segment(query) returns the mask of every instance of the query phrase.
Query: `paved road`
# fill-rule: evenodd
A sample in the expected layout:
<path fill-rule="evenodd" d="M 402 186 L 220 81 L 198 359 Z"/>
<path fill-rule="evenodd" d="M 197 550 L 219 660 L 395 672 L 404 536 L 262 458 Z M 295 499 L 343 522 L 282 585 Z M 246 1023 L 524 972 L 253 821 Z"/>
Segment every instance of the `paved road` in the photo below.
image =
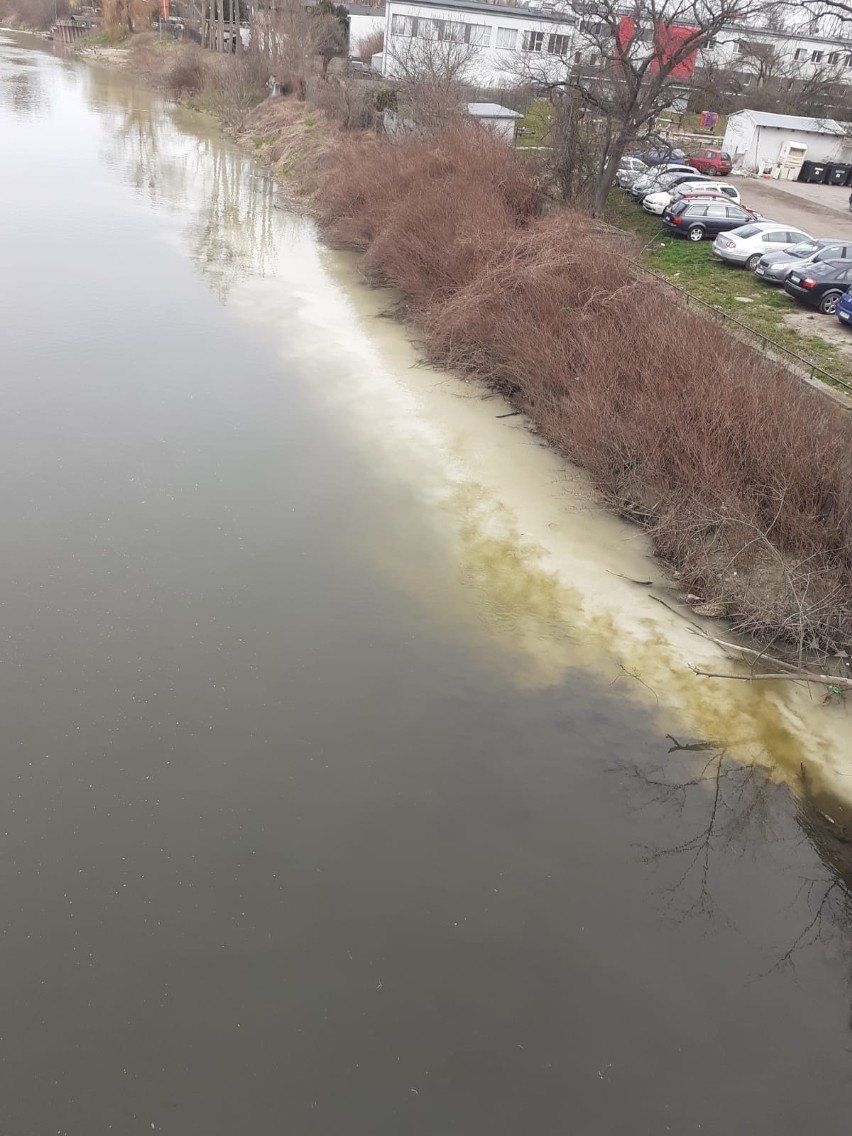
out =
<path fill-rule="evenodd" d="M 744 203 L 771 219 L 796 225 L 811 235 L 818 237 L 841 237 L 852 239 L 852 214 L 849 210 L 849 188 L 793 182 L 782 182 L 759 178 L 731 178 L 731 182 L 738 186 Z"/>

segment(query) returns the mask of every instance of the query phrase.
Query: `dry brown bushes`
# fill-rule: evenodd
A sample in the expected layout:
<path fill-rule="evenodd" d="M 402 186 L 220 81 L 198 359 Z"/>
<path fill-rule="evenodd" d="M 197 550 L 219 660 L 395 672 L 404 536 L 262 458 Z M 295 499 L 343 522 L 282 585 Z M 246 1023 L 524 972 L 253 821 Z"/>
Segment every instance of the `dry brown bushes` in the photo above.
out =
<path fill-rule="evenodd" d="M 358 40 L 355 45 L 355 52 L 359 60 L 369 67 L 371 63 L 373 55 L 382 52 L 384 47 L 384 32 L 380 30 Z"/>
<path fill-rule="evenodd" d="M 412 305 L 425 310 L 471 280 L 490 256 L 536 213 L 536 189 L 520 163 L 511 160 L 511 151 L 487 132 L 459 127 L 436 139 L 414 136 L 398 142 L 359 138 L 343 140 L 334 152 L 331 168 L 321 182 L 316 199 L 318 213 L 331 242 L 365 252 L 365 270 L 399 288 Z"/>
<path fill-rule="evenodd" d="M 0 0 L 0 25 L 33 29 L 49 29 L 57 18 L 64 18 L 69 14 L 70 6 L 68 0 L 21 0 Z"/>
<path fill-rule="evenodd" d="M 647 526 L 661 555 L 678 569 L 687 588 L 723 606 L 742 630 L 828 652 L 852 644 L 852 423 L 843 411 L 709 320 L 682 307 L 663 285 L 638 276 L 623 236 L 575 213 L 535 219 L 536 190 L 528 166 L 504 144 L 482 131 L 464 127 L 438 139 L 348 141 L 336 148 L 318 196 L 320 219 L 332 242 L 362 250 L 367 271 L 404 292 L 434 359 L 509 392 L 556 448 L 586 468 L 610 504 Z"/>

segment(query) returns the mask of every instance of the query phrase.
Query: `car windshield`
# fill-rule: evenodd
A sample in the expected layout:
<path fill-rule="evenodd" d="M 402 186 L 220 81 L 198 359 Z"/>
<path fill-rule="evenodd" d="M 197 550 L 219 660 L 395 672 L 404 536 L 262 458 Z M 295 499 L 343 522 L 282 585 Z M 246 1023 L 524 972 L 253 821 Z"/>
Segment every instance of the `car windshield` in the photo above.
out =
<path fill-rule="evenodd" d="M 803 258 L 811 255 L 819 251 L 820 246 L 809 242 L 805 242 L 793 246 L 783 250 L 783 254 L 795 258 Z"/>
<path fill-rule="evenodd" d="M 736 230 L 736 237 L 748 238 L 757 234 L 762 231 L 758 225 L 745 225 Z"/>
<path fill-rule="evenodd" d="M 726 152 L 722 151 L 724 152 L 720 152 L 720 157 L 721 159 L 726 161 L 730 161 L 730 154 Z"/>

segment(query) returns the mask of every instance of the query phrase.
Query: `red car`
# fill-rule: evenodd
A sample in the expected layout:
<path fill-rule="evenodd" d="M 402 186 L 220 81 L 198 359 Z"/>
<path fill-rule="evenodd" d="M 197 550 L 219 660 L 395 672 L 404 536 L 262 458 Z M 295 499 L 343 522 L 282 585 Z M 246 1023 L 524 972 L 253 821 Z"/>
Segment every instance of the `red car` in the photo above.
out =
<path fill-rule="evenodd" d="M 688 154 L 687 163 L 703 174 L 712 176 L 729 174 L 733 168 L 730 154 L 722 150 L 710 149 L 704 149 Z"/>

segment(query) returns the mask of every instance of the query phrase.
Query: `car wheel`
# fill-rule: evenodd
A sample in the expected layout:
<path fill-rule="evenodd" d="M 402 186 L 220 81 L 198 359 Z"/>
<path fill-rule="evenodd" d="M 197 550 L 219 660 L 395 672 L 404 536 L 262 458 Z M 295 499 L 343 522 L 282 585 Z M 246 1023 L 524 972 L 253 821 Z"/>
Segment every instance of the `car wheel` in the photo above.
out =
<path fill-rule="evenodd" d="M 829 292 L 822 296 L 819 305 L 819 311 L 824 314 L 831 315 L 835 315 L 838 302 L 842 294 L 841 292 Z"/>
<path fill-rule="evenodd" d="M 704 228 L 699 225 L 693 225 L 688 231 L 688 237 L 690 241 L 698 242 L 704 239 Z"/>
<path fill-rule="evenodd" d="M 749 257 L 745 262 L 745 268 L 749 271 L 754 271 L 762 255 L 758 253 Z"/>
<path fill-rule="evenodd" d="M 706 172 L 708 176 L 715 177 L 717 174 L 717 168 L 714 166 L 708 166 Z"/>

